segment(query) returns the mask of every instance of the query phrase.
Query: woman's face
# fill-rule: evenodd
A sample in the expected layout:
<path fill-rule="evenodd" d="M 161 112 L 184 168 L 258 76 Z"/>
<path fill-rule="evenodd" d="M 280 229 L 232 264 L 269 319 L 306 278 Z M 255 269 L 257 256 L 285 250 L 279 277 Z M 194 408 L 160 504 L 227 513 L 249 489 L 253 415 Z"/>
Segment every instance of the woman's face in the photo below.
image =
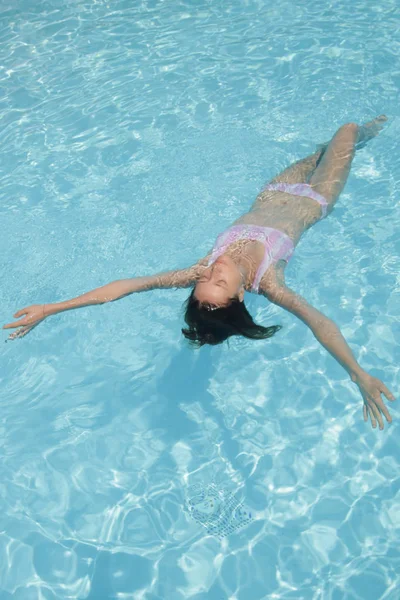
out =
<path fill-rule="evenodd" d="M 221 307 L 228 305 L 233 298 L 239 298 L 242 302 L 244 295 L 244 289 L 242 281 L 242 276 L 235 262 L 228 255 L 222 255 L 209 267 L 203 272 L 202 276 L 198 279 L 194 289 L 194 296 L 201 304 L 211 309 Z"/>

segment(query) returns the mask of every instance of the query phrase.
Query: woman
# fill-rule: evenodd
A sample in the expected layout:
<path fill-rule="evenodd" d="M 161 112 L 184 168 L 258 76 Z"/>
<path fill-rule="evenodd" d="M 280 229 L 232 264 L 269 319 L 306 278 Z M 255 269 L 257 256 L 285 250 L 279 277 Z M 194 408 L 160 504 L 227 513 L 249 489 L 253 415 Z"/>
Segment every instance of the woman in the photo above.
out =
<path fill-rule="evenodd" d="M 185 321 L 188 327 L 182 330 L 186 338 L 196 345 L 218 344 L 232 335 L 241 335 L 253 339 L 261 339 L 271 337 L 280 327 L 263 327 L 254 323 L 243 302 L 245 290 L 263 294 L 267 299 L 291 312 L 308 325 L 317 339 L 348 372 L 353 382 L 357 384 L 364 400 L 363 413 L 365 422 L 370 418 L 373 429 L 377 423 L 383 430 L 383 414 L 389 423 L 392 419 L 380 396 L 382 392 L 388 400 L 394 400 L 393 395 L 380 380 L 371 376 L 360 367 L 335 323 L 309 304 L 285 285 L 284 270 L 295 247 L 304 231 L 331 212 L 348 176 L 355 149 L 377 135 L 386 120 L 384 115 L 362 126 L 350 122 L 340 128 L 329 143 L 310 156 L 290 166 L 268 184 L 257 198 L 251 209 L 236 221 L 233 226 L 220 235 L 211 253 L 189 268 L 146 277 L 118 280 L 68 301 L 52 304 L 30 306 L 16 312 L 15 319 L 26 315 L 18 321 L 7 324 L 3 328 L 20 328 L 8 338 L 23 337 L 47 316 L 70 309 L 113 301 L 135 292 L 159 288 L 194 287 L 186 303 Z"/>

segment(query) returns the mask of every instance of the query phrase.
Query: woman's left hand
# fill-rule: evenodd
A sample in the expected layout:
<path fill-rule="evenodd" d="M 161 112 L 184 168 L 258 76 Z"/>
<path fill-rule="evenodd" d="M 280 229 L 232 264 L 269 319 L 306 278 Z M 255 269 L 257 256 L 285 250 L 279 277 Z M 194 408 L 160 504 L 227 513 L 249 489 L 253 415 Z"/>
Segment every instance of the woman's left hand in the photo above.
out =
<path fill-rule="evenodd" d="M 358 376 L 355 381 L 359 388 L 364 401 L 363 413 L 364 417 L 364 421 L 368 421 L 368 415 L 370 418 L 373 429 L 376 428 L 377 421 L 381 430 L 384 428 L 383 419 L 382 415 L 384 415 L 388 423 L 392 423 L 392 419 L 381 397 L 382 393 L 390 401 L 394 401 L 395 399 L 393 395 L 383 382 L 377 378 L 372 377 L 368 373 L 364 372 L 363 374 Z"/>

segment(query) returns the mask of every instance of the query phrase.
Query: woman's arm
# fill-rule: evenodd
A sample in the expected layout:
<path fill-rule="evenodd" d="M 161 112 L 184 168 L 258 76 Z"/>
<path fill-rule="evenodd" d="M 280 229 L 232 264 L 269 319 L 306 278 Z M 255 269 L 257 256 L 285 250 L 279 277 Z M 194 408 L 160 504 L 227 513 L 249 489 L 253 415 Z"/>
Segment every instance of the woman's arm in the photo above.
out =
<path fill-rule="evenodd" d="M 155 275 L 115 281 L 76 297 L 62 302 L 40 305 L 32 305 L 20 310 L 14 314 L 14 318 L 24 317 L 19 320 L 3 326 L 3 329 L 14 328 L 21 328 L 10 335 L 8 339 L 13 339 L 24 336 L 45 318 L 56 313 L 91 305 L 102 304 L 117 300 L 133 293 L 160 288 L 180 288 L 187 287 L 194 283 L 204 268 L 204 264 L 200 262 L 189 268 L 162 273 Z"/>
<path fill-rule="evenodd" d="M 383 428 L 382 413 L 390 423 L 391 417 L 381 398 L 382 392 L 388 400 L 394 400 L 393 395 L 379 379 L 371 377 L 368 373 L 363 370 L 356 360 L 340 330 L 334 322 L 312 306 L 303 298 L 284 285 L 277 285 L 265 292 L 266 297 L 271 301 L 292 313 L 304 322 L 311 330 L 316 338 L 343 367 L 349 374 L 353 382 L 357 384 L 364 399 L 364 417 L 366 421 L 369 413 L 372 425 L 376 428 L 376 419 L 381 429 Z"/>
<path fill-rule="evenodd" d="M 354 382 L 363 370 L 357 362 L 350 348 L 342 335 L 340 330 L 334 322 L 308 303 L 305 299 L 300 296 L 287 287 L 276 287 L 273 293 L 266 294 L 269 300 L 287 310 L 296 316 L 306 324 L 311 330 L 316 338 L 346 370 Z"/>
<path fill-rule="evenodd" d="M 117 280 L 88 292 L 77 297 L 63 302 L 45 305 L 45 316 L 58 313 L 64 311 L 90 305 L 101 304 L 117 300 L 131 294 L 155 289 L 168 288 L 181 288 L 188 287 L 193 284 L 198 276 L 201 269 L 201 265 L 197 264 L 189 268 L 161 273 L 156 275 Z"/>

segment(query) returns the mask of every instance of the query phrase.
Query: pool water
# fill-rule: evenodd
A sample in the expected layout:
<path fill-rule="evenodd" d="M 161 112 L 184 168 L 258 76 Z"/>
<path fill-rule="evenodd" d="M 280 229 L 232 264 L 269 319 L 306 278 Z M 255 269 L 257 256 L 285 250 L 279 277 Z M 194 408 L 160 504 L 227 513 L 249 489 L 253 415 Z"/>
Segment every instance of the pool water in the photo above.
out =
<path fill-rule="evenodd" d="M 23 306 L 69 299 L 113 280 L 187 266 L 206 254 L 218 233 L 247 209 L 265 182 L 293 161 L 310 153 L 347 121 L 363 122 L 385 112 L 390 119 L 383 132 L 356 155 L 349 180 L 333 214 L 306 233 L 287 269 L 287 283 L 339 325 L 361 365 L 399 395 L 400 280 L 399 17 L 397 1 L 319 3 L 258 0 L 102 1 L 23 0 L 19 3 L 1 2 L 0 30 L 1 200 L 0 206 L 1 304 L 2 324 Z M 362 421 L 362 397 L 345 372 L 296 318 L 256 296 L 246 298 L 250 311 L 263 325 L 283 324 L 283 330 L 264 343 L 234 338 L 229 345 L 192 351 L 181 337 L 182 307 L 188 290 L 162 290 L 130 296 L 114 303 L 67 312 L 48 318 L 24 338 L 2 345 L 0 368 L 0 600 L 109 599 L 156 600 L 257 600 L 273 598 L 303 600 L 398 600 L 400 596 L 400 499 L 398 405 L 390 405 L 393 423 L 380 432 Z"/>

